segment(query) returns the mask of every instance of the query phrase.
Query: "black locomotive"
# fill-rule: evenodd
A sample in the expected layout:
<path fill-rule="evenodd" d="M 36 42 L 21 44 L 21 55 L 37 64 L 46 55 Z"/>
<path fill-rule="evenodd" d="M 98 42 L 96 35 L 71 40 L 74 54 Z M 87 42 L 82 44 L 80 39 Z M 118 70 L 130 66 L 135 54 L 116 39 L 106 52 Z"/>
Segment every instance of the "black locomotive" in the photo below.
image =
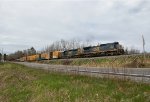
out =
<path fill-rule="evenodd" d="M 92 46 L 80 48 L 77 49 L 67 50 L 61 53 L 61 58 L 75 58 L 90 57 L 97 57 L 101 56 L 116 55 L 120 55 L 124 54 L 124 50 L 122 46 L 122 45 L 119 44 L 119 42 L 115 42 L 113 43 L 109 43 L 103 44 L 96 46 Z"/>

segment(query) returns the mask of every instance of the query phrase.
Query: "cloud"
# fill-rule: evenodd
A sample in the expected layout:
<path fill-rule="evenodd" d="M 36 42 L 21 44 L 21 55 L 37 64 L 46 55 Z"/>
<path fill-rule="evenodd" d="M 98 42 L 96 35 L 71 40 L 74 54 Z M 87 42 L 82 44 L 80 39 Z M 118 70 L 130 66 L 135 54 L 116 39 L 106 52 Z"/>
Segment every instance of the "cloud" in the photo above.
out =
<path fill-rule="evenodd" d="M 103 43 L 108 42 L 119 41 L 126 46 L 130 47 L 133 46 L 139 49 L 142 49 L 141 40 L 141 34 L 145 34 L 144 35 L 146 42 L 146 47 L 150 46 L 150 38 L 149 33 L 150 33 L 149 29 L 150 22 L 149 18 L 150 14 L 150 1 L 146 0 L 69 0 L 71 1 L 65 0 L 0 0 L 0 48 L 4 48 L 7 52 L 11 52 L 17 50 L 26 48 L 30 46 L 34 46 L 38 49 L 40 49 L 55 41 L 62 39 L 68 40 L 74 38 L 76 38 L 84 41 L 89 40 L 95 42 L 95 41 Z M 150 51 L 150 48 L 145 49 Z"/>

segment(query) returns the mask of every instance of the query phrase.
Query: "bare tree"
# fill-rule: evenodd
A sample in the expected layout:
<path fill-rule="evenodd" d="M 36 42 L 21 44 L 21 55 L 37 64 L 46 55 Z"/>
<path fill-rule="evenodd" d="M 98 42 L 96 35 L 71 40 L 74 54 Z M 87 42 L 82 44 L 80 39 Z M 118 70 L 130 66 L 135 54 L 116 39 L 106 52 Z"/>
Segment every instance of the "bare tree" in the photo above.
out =
<path fill-rule="evenodd" d="M 79 40 L 75 39 L 67 40 L 61 39 L 60 41 L 56 41 L 49 45 L 45 50 L 46 51 L 56 51 L 54 50 L 63 51 L 73 49 L 81 48 L 86 46 L 90 44 L 90 40 L 87 40 L 87 42 L 82 42 L 82 44 Z"/>
<path fill-rule="evenodd" d="M 21 51 L 17 51 L 13 53 L 8 55 L 9 56 L 6 56 L 8 60 L 16 60 L 22 57 L 36 54 L 36 49 L 35 51 L 34 47 L 30 47 L 32 48 Z"/>
<path fill-rule="evenodd" d="M 0 52 L 0 63 L 2 59 L 2 54 Z"/>
<path fill-rule="evenodd" d="M 137 49 L 133 47 L 130 49 L 126 48 L 125 51 L 126 54 L 140 54 L 140 50 Z"/>
<path fill-rule="evenodd" d="M 35 51 L 34 47 L 29 48 L 31 49 L 27 49 L 27 51 L 28 55 L 32 55 L 36 54 L 36 49 Z"/>

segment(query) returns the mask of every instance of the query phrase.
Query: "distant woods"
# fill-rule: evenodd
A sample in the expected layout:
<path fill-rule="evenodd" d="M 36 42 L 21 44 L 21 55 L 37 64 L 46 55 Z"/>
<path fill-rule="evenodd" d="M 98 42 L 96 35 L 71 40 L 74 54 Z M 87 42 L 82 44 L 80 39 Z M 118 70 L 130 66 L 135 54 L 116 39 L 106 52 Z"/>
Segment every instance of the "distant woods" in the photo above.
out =
<path fill-rule="evenodd" d="M 135 48 L 130 48 L 132 49 L 125 48 L 127 49 L 123 49 L 125 50 L 125 54 L 140 54 L 140 50 L 139 50 Z"/>
<path fill-rule="evenodd" d="M 8 54 L 7 60 L 15 60 L 25 56 L 32 55 L 36 54 L 36 51 L 34 47 L 30 47 L 32 48 L 21 51 L 16 51 L 16 52 L 9 55 Z"/>
<path fill-rule="evenodd" d="M 7 59 L 7 55 L 5 54 L 1 54 L 0 52 L 0 62 L 6 61 Z"/>

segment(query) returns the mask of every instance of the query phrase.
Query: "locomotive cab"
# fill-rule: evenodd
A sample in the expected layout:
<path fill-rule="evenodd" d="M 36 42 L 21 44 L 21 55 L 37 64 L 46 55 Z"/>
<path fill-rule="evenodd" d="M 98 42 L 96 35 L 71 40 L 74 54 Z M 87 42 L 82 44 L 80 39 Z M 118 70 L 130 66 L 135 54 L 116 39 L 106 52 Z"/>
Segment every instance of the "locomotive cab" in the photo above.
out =
<path fill-rule="evenodd" d="M 117 52 L 116 53 L 117 55 L 124 54 L 124 50 L 122 46 L 122 45 L 119 44 L 119 42 L 114 42 L 114 47 Z"/>

